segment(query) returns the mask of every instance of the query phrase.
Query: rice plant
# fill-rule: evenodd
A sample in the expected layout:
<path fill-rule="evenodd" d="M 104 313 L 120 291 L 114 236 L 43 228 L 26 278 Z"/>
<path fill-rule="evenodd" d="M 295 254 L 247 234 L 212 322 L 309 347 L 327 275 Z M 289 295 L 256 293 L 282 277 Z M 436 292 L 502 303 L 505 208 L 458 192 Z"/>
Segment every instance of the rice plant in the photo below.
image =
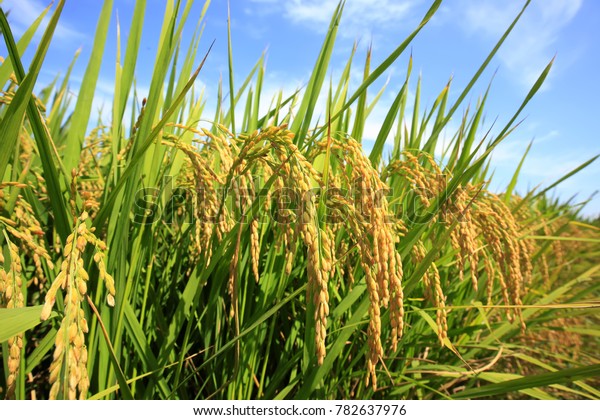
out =
<path fill-rule="evenodd" d="M 239 87 L 234 82 L 230 41 L 228 86 L 220 86 L 215 110 L 206 110 L 204 94 L 193 89 L 211 48 L 197 33 L 186 51 L 179 39 L 187 20 L 201 20 L 210 2 L 206 0 L 200 16 L 190 16 L 191 3 L 167 2 L 148 97 L 140 98 L 134 84 L 145 1 L 137 0 L 124 57 L 119 54 L 109 121 L 92 122 L 92 101 L 102 59 L 105 42 L 113 1 L 106 0 L 99 18 L 93 50 L 74 104 L 69 101 L 69 75 L 38 91 L 35 83 L 65 2 L 59 0 L 15 43 L 5 12 L 0 12 L 0 26 L 8 54 L 0 68 L 0 175 L 0 339 L 2 356 L 0 394 L 6 398 L 96 399 L 471 398 L 599 398 L 600 363 L 598 359 L 598 224 L 579 216 L 580 207 L 550 199 L 548 191 L 595 160 L 593 156 L 552 185 L 520 195 L 514 192 L 519 169 L 504 194 L 489 191 L 490 154 L 515 129 L 522 111 L 541 86 L 552 66 L 550 61 L 507 124 L 494 135 L 481 131 L 487 92 L 470 112 L 463 102 L 523 13 L 518 15 L 457 97 L 445 86 L 425 114 L 420 115 L 418 88 L 411 116 L 406 112 L 413 60 L 372 148 L 363 149 L 363 130 L 374 101 L 366 95 L 391 65 L 406 55 L 412 40 L 436 13 L 442 1 L 435 0 L 414 32 L 373 69 L 367 53 L 363 80 L 353 92 L 349 87 L 350 67 L 356 64 L 353 50 L 337 84 L 327 77 L 344 1 L 335 10 L 308 84 L 288 97 L 261 98 L 264 56 Z M 44 33 L 27 72 L 21 63 L 21 52 L 50 12 Z M 459 128 L 442 148 L 441 134 L 464 107 Z M 327 96 L 327 117 L 322 122 L 313 112 L 321 96 Z M 259 101 L 270 100 L 269 110 L 261 115 Z"/>

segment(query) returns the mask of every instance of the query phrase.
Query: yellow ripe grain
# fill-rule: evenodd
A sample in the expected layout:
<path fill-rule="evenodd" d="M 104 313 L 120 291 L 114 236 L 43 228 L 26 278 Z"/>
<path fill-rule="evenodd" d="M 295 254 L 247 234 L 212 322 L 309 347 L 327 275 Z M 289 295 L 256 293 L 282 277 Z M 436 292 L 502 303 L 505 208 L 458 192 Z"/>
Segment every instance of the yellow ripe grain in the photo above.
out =
<path fill-rule="evenodd" d="M 93 230 L 87 227 L 86 220 L 89 216 L 85 211 L 77 220 L 76 228 L 67 239 L 63 253 L 64 259 L 61 264 L 61 270 L 52 283 L 45 297 L 45 303 L 41 313 L 41 320 L 48 319 L 54 305 L 56 294 L 61 287 L 65 290 L 64 306 L 64 314 L 55 341 L 55 348 L 53 354 L 53 360 L 50 367 L 50 381 L 52 385 L 49 397 L 53 399 L 58 397 L 61 389 L 68 385 L 68 393 L 62 397 L 77 399 L 77 391 L 79 388 L 79 398 L 85 398 L 89 384 L 87 376 L 87 350 L 85 350 L 85 334 L 89 329 L 85 314 L 81 306 L 87 291 L 87 283 L 89 276 L 83 265 L 82 253 L 89 243 L 95 247 L 93 258 L 99 269 L 100 275 L 100 280 L 104 280 L 107 287 L 107 300 L 110 306 L 114 305 L 114 298 L 115 290 L 113 277 L 107 273 L 104 262 L 106 245 L 94 235 Z M 63 377 L 57 373 L 64 368 L 69 374 L 65 385 Z M 75 249 L 71 246 L 76 243 Z"/>
<path fill-rule="evenodd" d="M 85 295 L 87 292 L 87 286 L 86 281 L 82 278 L 80 278 L 77 283 L 78 289 L 80 295 Z"/>
<path fill-rule="evenodd" d="M 8 361 L 8 368 L 9 372 L 15 373 L 18 370 L 20 361 L 15 358 L 10 358 Z"/>
<path fill-rule="evenodd" d="M 55 300 L 53 299 L 46 299 L 45 303 L 43 306 L 42 311 L 40 317 L 41 320 L 44 321 L 48 319 L 51 313 Z"/>
<path fill-rule="evenodd" d="M 61 365 L 57 364 L 56 364 L 51 367 L 49 377 L 49 381 L 50 383 L 54 383 L 57 381 L 59 373 L 60 373 L 61 369 Z"/>
<path fill-rule="evenodd" d="M 78 331 L 78 327 L 76 323 L 73 323 L 69 326 L 68 331 L 68 336 L 69 342 L 74 342 L 76 336 Z"/>
<path fill-rule="evenodd" d="M 251 252 L 252 270 L 256 281 L 259 282 L 259 269 L 258 271 L 259 264 L 259 260 L 260 256 L 259 255 L 260 251 L 258 221 L 256 218 L 251 221 Z"/>
<path fill-rule="evenodd" d="M 14 342 L 13 345 L 9 347 L 9 357 L 13 358 L 14 359 L 18 359 L 20 356 L 20 352 L 21 350 Z"/>

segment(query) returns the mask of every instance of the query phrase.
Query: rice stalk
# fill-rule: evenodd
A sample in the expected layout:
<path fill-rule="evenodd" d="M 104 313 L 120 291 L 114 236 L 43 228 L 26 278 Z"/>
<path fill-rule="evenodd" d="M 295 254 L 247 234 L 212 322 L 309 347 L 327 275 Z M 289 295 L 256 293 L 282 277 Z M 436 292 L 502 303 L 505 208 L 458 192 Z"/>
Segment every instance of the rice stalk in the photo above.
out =
<path fill-rule="evenodd" d="M 59 289 L 64 290 L 64 313 L 56 337 L 52 365 L 51 363 L 49 381 L 51 385 L 50 399 L 62 398 L 67 399 L 85 399 L 89 388 L 89 380 L 87 370 L 88 353 L 85 343 L 85 335 L 89 330 L 88 323 L 82 303 L 87 294 L 89 276 L 84 266 L 83 254 L 87 245 L 91 243 L 95 248 L 93 258 L 99 270 L 99 279 L 105 283 L 107 290 L 107 302 L 108 306 L 114 306 L 115 302 L 114 298 L 116 294 L 113 277 L 107 273 L 104 261 L 106 249 L 106 245 L 94 235 L 93 228 L 87 227 L 88 213 L 84 211 L 77 219 L 77 223 L 74 230 L 68 238 L 63 251 L 63 259 L 59 273 L 53 281 L 45 297 L 45 302 L 40 316 L 42 320 L 47 320 L 54 306 Z"/>

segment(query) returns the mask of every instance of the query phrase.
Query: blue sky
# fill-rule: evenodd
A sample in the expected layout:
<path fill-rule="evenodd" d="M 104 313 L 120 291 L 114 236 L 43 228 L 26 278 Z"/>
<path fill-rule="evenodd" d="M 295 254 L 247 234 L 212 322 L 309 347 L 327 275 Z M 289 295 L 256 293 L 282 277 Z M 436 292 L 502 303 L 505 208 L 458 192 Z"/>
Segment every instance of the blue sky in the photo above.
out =
<path fill-rule="evenodd" d="M 555 65 L 543 88 L 524 111 L 525 120 L 493 155 L 494 178 L 493 187 L 500 189 L 508 183 L 528 143 L 533 139 L 534 144 L 523 169 L 517 190 L 521 192 L 539 184 L 547 185 L 600 151 L 600 144 L 597 126 L 600 116 L 600 80 L 597 75 L 600 62 L 600 3 L 592 0 L 533 0 L 522 19 L 466 101 L 475 104 L 496 71 L 486 109 L 487 126 L 498 117 L 497 127 L 502 127 L 510 118 L 545 65 L 556 55 Z M 235 79 L 240 84 L 265 48 L 268 56 L 263 98 L 269 98 L 280 89 L 289 94 L 308 80 L 337 0 L 231 0 Z M 520 0 L 446 0 L 433 19 L 413 41 L 413 75 L 422 74 L 422 106 L 431 105 L 451 76 L 454 98 L 458 95 L 524 3 Z M 430 0 L 347 0 L 330 69 L 333 75 L 339 74 L 355 40 L 359 45 L 352 79 L 357 87 L 362 76 L 362 63 L 369 43 L 373 45 L 372 69 L 390 53 L 415 27 L 430 5 Z M 101 1 L 69 0 L 66 5 L 40 79 L 40 88 L 59 72 L 63 75 L 77 48 L 82 50 L 74 71 L 72 88 L 75 92 L 90 54 Z M 213 0 L 209 8 L 200 49 L 205 50 L 214 38 L 216 44 L 199 78 L 206 89 L 207 107 L 211 116 L 220 74 L 227 75 L 227 4 L 225 0 Z M 117 15 L 121 24 L 123 51 L 135 0 L 115 0 L 103 67 L 97 88 L 95 106 L 111 99 L 113 82 Z M 141 92 L 149 86 L 165 1 L 148 0 L 136 79 Z M 389 78 L 388 88 L 367 124 L 365 136 L 374 138 L 387 110 L 404 79 L 408 55 L 400 58 L 382 80 Z M 558 187 L 555 194 L 566 200 L 577 193 L 580 202 L 599 188 L 600 166 L 599 161 Z M 17 38 L 49 2 L 44 0 L 4 0 L 1 7 L 11 11 L 9 19 Z M 193 32 L 204 2 L 197 0 L 190 15 L 187 36 Z M 600 198 L 595 198 L 586 208 L 585 215 L 600 215 Z M 460 112 L 450 124 L 450 128 L 459 126 Z M 6 47 L 1 44 L 0 55 L 6 57 Z M 27 51 L 25 61 L 33 52 Z"/>

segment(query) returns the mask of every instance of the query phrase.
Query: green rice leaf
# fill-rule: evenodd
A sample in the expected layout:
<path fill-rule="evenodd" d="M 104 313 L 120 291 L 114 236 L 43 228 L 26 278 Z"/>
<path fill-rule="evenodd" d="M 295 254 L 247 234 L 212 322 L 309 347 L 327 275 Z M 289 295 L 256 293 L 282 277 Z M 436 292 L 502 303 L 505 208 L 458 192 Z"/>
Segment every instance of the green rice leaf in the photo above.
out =
<path fill-rule="evenodd" d="M 11 308 L 0 308 L 0 342 L 4 342 L 15 335 L 20 334 L 29 330 L 41 323 L 40 316 L 43 305 L 39 305 L 33 307 Z"/>
<path fill-rule="evenodd" d="M 71 169 L 76 168 L 80 157 L 84 137 L 88 127 L 94 95 L 99 74 L 110 21 L 110 17 L 112 12 L 113 0 L 105 0 L 102 9 L 96 30 L 92 51 L 79 91 L 75 108 L 73 112 L 72 121 L 66 140 L 65 150 L 63 158 L 63 164 L 67 171 L 67 179 L 70 179 L 70 173 Z"/>
<path fill-rule="evenodd" d="M 557 384 L 569 383 L 573 381 L 600 376 L 600 364 L 595 365 L 570 368 L 555 372 L 549 372 L 536 375 L 529 375 L 524 377 L 464 390 L 452 395 L 457 399 L 466 399 L 481 398 L 499 395 L 503 395 L 509 392 L 513 392 L 528 389 Z"/>

